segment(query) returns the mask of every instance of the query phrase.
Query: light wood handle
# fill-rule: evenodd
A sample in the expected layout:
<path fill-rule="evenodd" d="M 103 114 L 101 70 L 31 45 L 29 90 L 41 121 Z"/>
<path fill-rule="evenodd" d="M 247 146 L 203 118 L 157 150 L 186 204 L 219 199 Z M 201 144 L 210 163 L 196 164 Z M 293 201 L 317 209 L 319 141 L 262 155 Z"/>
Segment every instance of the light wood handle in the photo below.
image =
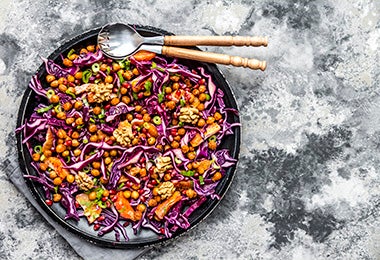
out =
<path fill-rule="evenodd" d="M 215 63 L 228 65 L 232 65 L 238 67 L 247 67 L 255 70 L 259 69 L 263 71 L 266 69 L 266 61 L 260 61 L 255 59 L 251 59 L 235 56 L 230 56 L 230 55 L 206 52 L 196 50 L 181 48 L 166 46 L 162 46 L 162 54 L 167 56 L 180 58 L 200 61 L 203 62 Z"/>
<path fill-rule="evenodd" d="M 198 45 L 209 46 L 268 46 L 268 37 L 260 37 L 254 36 L 256 37 L 232 36 L 164 36 L 164 45 L 181 46 L 194 46 Z"/>

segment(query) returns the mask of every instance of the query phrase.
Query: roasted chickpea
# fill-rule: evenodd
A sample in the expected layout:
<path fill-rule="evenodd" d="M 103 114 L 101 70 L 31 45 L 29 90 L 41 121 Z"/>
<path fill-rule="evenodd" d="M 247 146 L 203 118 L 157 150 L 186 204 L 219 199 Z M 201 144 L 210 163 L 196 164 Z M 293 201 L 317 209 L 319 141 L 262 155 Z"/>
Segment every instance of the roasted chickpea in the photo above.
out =
<path fill-rule="evenodd" d="M 132 71 L 128 70 L 126 71 L 122 74 L 123 78 L 127 79 L 125 80 L 130 80 L 133 76 L 133 75 Z"/>
<path fill-rule="evenodd" d="M 197 107 L 197 108 L 199 111 L 203 111 L 205 108 L 204 104 L 202 103 L 200 103 Z"/>
<path fill-rule="evenodd" d="M 91 176 L 92 174 L 95 178 L 96 177 L 100 175 L 100 171 L 97 169 L 92 169 L 91 172 Z"/>
<path fill-rule="evenodd" d="M 146 209 L 146 205 L 144 204 L 138 204 L 136 208 L 137 211 L 144 212 Z"/>
<path fill-rule="evenodd" d="M 63 60 L 63 65 L 67 66 L 65 67 L 69 67 L 73 66 L 73 63 L 70 59 L 66 58 Z"/>
<path fill-rule="evenodd" d="M 200 93 L 199 97 L 197 98 L 202 102 L 206 101 L 207 96 L 206 95 L 205 93 Z"/>
<path fill-rule="evenodd" d="M 39 167 L 42 171 L 46 171 L 48 167 L 47 163 L 41 163 L 40 162 Z"/>
<path fill-rule="evenodd" d="M 113 63 L 112 65 L 112 69 L 116 72 L 120 70 L 121 68 L 119 64 L 117 63 Z"/>
<path fill-rule="evenodd" d="M 67 77 L 67 81 L 70 82 L 74 82 L 75 81 L 75 77 L 71 75 L 68 75 Z"/>
<path fill-rule="evenodd" d="M 52 80 L 54 81 L 50 82 L 50 86 L 53 88 L 59 87 L 58 86 L 59 84 L 57 80 Z"/>
<path fill-rule="evenodd" d="M 82 125 L 83 123 L 83 118 L 82 117 L 78 117 L 75 121 L 75 124 L 78 125 Z"/>
<path fill-rule="evenodd" d="M 214 116 L 215 120 L 220 121 L 218 120 L 222 119 L 222 115 L 218 112 L 215 112 Z"/>
<path fill-rule="evenodd" d="M 78 139 L 80 135 L 79 132 L 75 131 L 71 134 L 71 138 L 76 139 Z"/>
<path fill-rule="evenodd" d="M 95 50 L 95 45 L 89 45 L 85 48 L 90 52 L 94 52 Z"/>
<path fill-rule="evenodd" d="M 62 179 L 60 177 L 56 177 L 55 179 L 54 177 L 53 184 L 57 186 L 61 184 L 62 183 Z"/>
<path fill-rule="evenodd" d="M 67 134 L 65 130 L 61 129 L 60 128 L 57 132 L 57 137 L 63 139 L 67 138 Z"/>
<path fill-rule="evenodd" d="M 216 172 L 211 179 L 213 179 L 211 180 L 215 182 L 221 179 L 222 178 L 222 174 L 220 172 Z"/>
<path fill-rule="evenodd" d="M 110 156 L 114 157 L 117 156 L 117 150 L 114 150 L 114 149 L 110 151 Z"/>
<path fill-rule="evenodd" d="M 199 88 L 198 88 L 201 93 L 202 93 L 206 91 L 206 86 L 204 85 L 200 85 Z"/>
<path fill-rule="evenodd" d="M 55 149 L 57 153 L 62 153 L 66 150 L 66 146 L 63 144 L 58 144 Z"/>
<path fill-rule="evenodd" d="M 119 98 L 116 97 L 112 99 L 110 103 L 111 103 L 111 105 L 115 106 L 120 103 L 120 102 Z"/>
<path fill-rule="evenodd" d="M 148 201 L 148 206 L 151 207 L 155 207 L 157 205 L 157 201 L 153 198 Z"/>
<path fill-rule="evenodd" d="M 126 87 L 121 87 L 120 90 L 120 94 L 123 95 L 127 94 L 128 90 Z"/>
<path fill-rule="evenodd" d="M 64 120 L 66 119 L 66 113 L 62 111 L 62 112 L 57 113 L 56 117 L 59 119 Z"/>
<path fill-rule="evenodd" d="M 82 79 L 83 73 L 82 71 L 77 71 L 79 72 L 75 73 L 74 78 L 80 80 Z"/>
<path fill-rule="evenodd" d="M 102 109 L 100 108 L 102 107 L 97 106 L 93 108 L 93 112 L 96 116 L 97 115 L 101 114 Z"/>
<path fill-rule="evenodd" d="M 49 100 L 50 102 L 50 103 L 54 104 L 58 103 L 60 99 L 58 95 L 52 95 Z"/>
<path fill-rule="evenodd" d="M 112 83 L 113 81 L 113 77 L 109 75 L 107 75 L 105 79 L 105 82 L 108 83 Z"/>
<path fill-rule="evenodd" d="M 207 119 L 206 123 L 209 124 L 211 124 L 215 122 L 215 118 L 210 116 L 207 118 Z"/>
<path fill-rule="evenodd" d="M 62 152 L 62 156 L 65 157 L 69 156 L 70 152 L 68 150 L 64 150 L 66 151 Z"/>
<path fill-rule="evenodd" d="M 80 51 L 80 54 L 87 54 L 88 52 L 88 50 L 84 48 L 83 47 Z"/>
<path fill-rule="evenodd" d="M 75 149 L 73 152 L 74 156 L 79 156 L 81 154 L 81 150 L 79 149 Z"/>
<path fill-rule="evenodd" d="M 193 189 L 190 189 L 186 190 L 186 196 L 191 199 L 196 197 L 197 195 L 197 194 Z"/>
<path fill-rule="evenodd" d="M 127 119 L 130 123 L 133 119 L 133 115 L 129 113 L 128 115 L 127 113 Z"/>
<path fill-rule="evenodd" d="M 66 177 L 67 182 L 72 183 L 76 180 L 75 179 L 74 175 L 70 174 L 69 173 Z"/>
<path fill-rule="evenodd" d="M 123 192 L 123 196 L 127 199 L 129 199 L 131 196 L 131 191 L 127 190 Z"/>
<path fill-rule="evenodd" d="M 107 157 L 104 159 L 104 163 L 107 165 L 109 165 L 112 161 L 113 160 L 109 157 Z"/>
<path fill-rule="evenodd" d="M 32 157 L 33 161 L 39 161 L 41 156 L 40 155 L 39 153 L 33 153 Z"/>
<path fill-rule="evenodd" d="M 97 195 L 95 191 L 91 191 L 93 192 L 90 192 L 88 196 L 89 200 L 93 201 L 94 200 L 97 198 Z"/>
<path fill-rule="evenodd" d="M 140 74 L 137 68 L 134 68 L 132 71 L 133 74 L 135 75 L 139 75 Z"/>
<path fill-rule="evenodd" d="M 175 108 L 176 106 L 175 102 L 171 100 L 172 101 L 168 101 L 166 104 L 166 107 L 171 110 Z"/>
<path fill-rule="evenodd" d="M 158 187 L 154 187 L 152 191 L 152 194 L 155 196 L 159 195 L 158 194 Z"/>
<path fill-rule="evenodd" d="M 178 90 L 179 88 L 180 87 L 178 82 L 174 82 L 176 83 L 173 83 L 172 87 L 174 90 Z"/>
<path fill-rule="evenodd" d="M 103 63 L 100 65 L 100 70 L 104 72 L 105 70 L 106 72 L 109 66 L 107 64 Z"/>
<path fill-rule="evenodd" d="M 181 150 L 184 154 L 185 153 L 189 152 L 189 147 L 187 145 L 183 145 L 181 148 Z"/>
<path fill-rule="evenodd" d="M 178 134 L 178 135 L 182 136 L 185 135 L 186 131 L 184 128 L 179 128 L 177 132 Z"/>
<path fill-rule="evenodd" d="M 50 157 L 51 155 L 52 157 L 52 151 L 48 150 L 45 150 L 43 153 L 46 158 Z"/>
<path fill-rule="evenodd" d="M 56 79 L 54 75 L 48 74 L 46 77 L 47 84 L 48 83 L 50 83 Z"/>
<path fill-rule="evenodd" d="M 139 113 L 140 111 L 141 113 L 142 107 L 141 105 L 140 105 L 136 105 L 135 108 L 135 112 Z"/>
<path fill-rule="evenodd" d="M 171 180 L 171 175 L 167 173 L 164 175 L 164 180 L 167 181 Z"/>
<path fill-rule="evenodd" d="M 134 138 L 132 141 L 132 145 L 137 145 L 139 143 L 139 139 L 138 138 Z"/>
<path fill-rule="evenodd" d="M 82 109 L 83 105 L 82 101 L 77 101 L 74 103 L 74 107 L 77 111 L 78 110 Z"/>
<path fill-rule="evenodd" d="M 95 162 L 92 162 L 92 167 L 96 169 L 100 169 L 101 165 L 101 163 L 97 161 L 93 161 Z"/>
<path fill-rule="evenodd" d="M 200 93 L 200 91 L 198 89 L 194 89 L 192 92 L 192 93 L 194 96 L 198 96 Z"/>
<path fill-rule="evenodd" d="M 53 194 L 53 200 L 54 202 L 58 202 L 62 199 L 62 195 L 57 193 L 55 194 Z"/>
<path fill-rule="evenodd" d="M 72 107 L 72 104 L 69 102 L 65 102 L 67 103 L 64 103 L 62 107 L 65 111 L 69 111 Z"/>
<path fill-rule="evenodd" d="M 56 178 L 57 178 L 58 175 L 57 174 L 55 171 L 50 171 L 49 175 L 49 179 L 50 178 L 54 180 Z"/>
<path fill-rule="evenodd" d="M 88 128 L 89 132 L 92 133 L 96 132 L 98 130 L 96 125 L 94 124 L 90 124 Z"/>
<path fill-rule="evenodd" d="M 72 54 L 68 57 L 69 59 L 69 60 L 73 61 L 74 60 L 79 56 L 76 54 Z"/>
<path fill-rule="evenodd" d="M 212 150 L 216 150 L 217 146 L 217 143 L 214 141 L 210 141 L 208 144 L 208 148 Z"/>
<path fill-rule="evenodd" d="M 104 197 L 108 197 L 110 195 L 109 190 L 105 189 L 104 189 L 102 193 L 103 198 Z"/>
<path fill-rule="evenodd" d="M 165 90 L 166 95 L 167 94 L 171 94 L 172 92 L 172 88 L 170 87 L 166 87 Z"/>
<path fill-rule="evenodd" d="M 67 118 L 65 122 L 67 123 L 65 124 L 72 125 L 70 124 L 74 123 L 75 119 L 71 117 L 72 118 Z"/>
<path fill-rule="evenodd" d="M 131 197 L 131 198 L 136 200 L 137 198 L 138 200 L 139 195 L 138 191 L 134 190 L 133 192 L 132 190 Z"/>
<path fill-rule="evenodd" d="M 63 84 L 60 84 L 58 87 L 58 89 L 62 92 L 66 92 L 67 88 L 67 86 Z"/>
<path fill-rule="evenodd" d="M 97 135 L 94 135 L 90 136 L 90 141 L 93 142 L 97 142 L 98 140 L 98 136 Z"/>
<path fill-rule="evenodd" d="M 177 141 L 173 141 L 171 144 L 171 147 L 175 149 L 179 147 L 179 143 Z"/>
<path fill-rule="evenodd" d="M 187 158 L 191 160 L 195 159 L 196 155 L 196 153 L 194 152 L 191 152 L 187 153 Z"/>
<path fill-rule="evenodd" d="M 147 141 L 149 145 L 154 145 L 156 141 L 156 138 L 152 137 L 149 137 Z"/>

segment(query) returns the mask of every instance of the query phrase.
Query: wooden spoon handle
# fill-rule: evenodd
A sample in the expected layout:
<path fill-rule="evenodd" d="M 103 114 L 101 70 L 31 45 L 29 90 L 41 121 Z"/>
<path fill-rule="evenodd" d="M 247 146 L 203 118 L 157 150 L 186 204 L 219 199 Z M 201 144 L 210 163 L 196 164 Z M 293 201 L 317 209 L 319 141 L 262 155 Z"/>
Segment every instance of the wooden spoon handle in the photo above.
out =
<path fill-rule="evenodd" d="M 207 52 L 182 48 L 173 47 L 167 46 L 162 46 L 162 54 L 167 56 L 180 58 L 200 61 L 203 62 L 215 63 L 228 65 L 232 65 L 238 67 L 247 67 L 255 70 L 259 69 L 263 71 L 266 69 L 266 61 L 262 61 L 254 59 L 250 59 L 236 56 L 230 56 L 230 55 Z"/>
<path fill-rule="evenodd" d="M 234 36 L 164 36 L 164 45 L 183 46 L 194 46 L 198 45 L 209 46 L 267 46 L 268 42 L 268 37 L 260 37 L 254 36 L 256 37 Z"/>

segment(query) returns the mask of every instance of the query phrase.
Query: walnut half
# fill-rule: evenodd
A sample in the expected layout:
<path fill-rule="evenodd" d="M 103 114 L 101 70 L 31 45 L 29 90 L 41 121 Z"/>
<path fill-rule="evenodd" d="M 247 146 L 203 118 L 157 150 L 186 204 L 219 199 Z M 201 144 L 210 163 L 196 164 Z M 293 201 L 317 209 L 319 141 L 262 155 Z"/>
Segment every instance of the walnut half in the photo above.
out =
<path fill-rule="evenodd" d="M 173 183 L 171 182 L 163 182 L 159 184 L 157 192 L 160 195 L 162 199 L 165 199 L 169 197 L 174 193 L 176 189 Z"/>
<path fill-rule="evenodd" d="M 75 176 L 75 180 L 78 185 L 78 187 L 82 190 L 86 191 L 92 189 L 94 186 L 94 184 L 91 178 L 84 172 L 80 172 L 76 175 Z"/>
<path fill-rule="evenodd" d="M 189 107 L 182 107 L 180 110 L 179 120 L 182 122 L 187 123 L 196 124 L 199 118 L 199 111 L 197 108 Z"/>

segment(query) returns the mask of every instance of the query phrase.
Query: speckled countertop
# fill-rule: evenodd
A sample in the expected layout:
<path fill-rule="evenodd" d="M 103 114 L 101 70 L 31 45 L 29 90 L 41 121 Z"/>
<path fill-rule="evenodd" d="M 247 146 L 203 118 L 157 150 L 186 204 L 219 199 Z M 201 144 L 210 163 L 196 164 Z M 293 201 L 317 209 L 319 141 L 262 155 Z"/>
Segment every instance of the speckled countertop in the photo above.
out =
<path fill-rule="evenodd" d="M 215 212 L 204 222 L 184 236 L 169 243 L 165 247 L 151 250 L 141 259 L 380 259 L 380 92 L 379 46 L 380 36 L 380 1 L 369 1 L 243 1 L 222 0 L 212 1 L 156 1 L 152 0 L 140 1 L 60 1 L 2 0 L 0 12 L 0 126 L 0 259 L 78 259 L 79 257 L 60 235 L 47 223 L 8 179 L 4 160 L 16 160 L 15 136 L 16 116 L 22 95 L 32 74 L 41 63 L 39 56 L 47 56 L 64 41 L 89 29 L 114 21 L 121 21 L 158 27 L 179 34 L 224 35 L 266 35 L 270 37 L 270 45 L 266 48 L 202 48 L 208 50 L 268 60 L 269 67 L 265 72 L 223 66 L 219 66 L 232 86 L 241 109 L 243 137 L 241 159 L 235 179 L 230 190 Z"/>

